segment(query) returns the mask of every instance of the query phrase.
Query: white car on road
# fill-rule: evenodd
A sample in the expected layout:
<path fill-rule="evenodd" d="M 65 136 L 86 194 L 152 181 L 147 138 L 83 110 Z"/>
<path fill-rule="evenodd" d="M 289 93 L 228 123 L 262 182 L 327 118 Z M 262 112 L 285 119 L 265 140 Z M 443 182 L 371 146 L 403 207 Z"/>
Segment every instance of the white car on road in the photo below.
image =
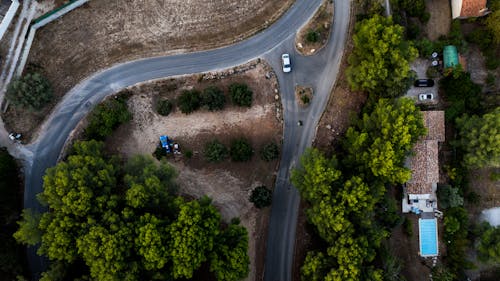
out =
<path fill-rule="evenodd" d="M 287 73 L 291 72 L 291 67 L 290 58 L 289 54 L 282 54 L 282 66 L 283 72 Z"/>

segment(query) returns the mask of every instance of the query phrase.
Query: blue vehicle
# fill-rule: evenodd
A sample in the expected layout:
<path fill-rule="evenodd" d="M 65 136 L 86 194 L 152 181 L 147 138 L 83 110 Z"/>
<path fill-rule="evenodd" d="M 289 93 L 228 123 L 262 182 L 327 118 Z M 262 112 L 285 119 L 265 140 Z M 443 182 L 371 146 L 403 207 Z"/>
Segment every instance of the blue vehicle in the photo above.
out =
<path fill-rule="evenodd" d="M 167 137 L 169 136 L 162 135 L 161 137 L 160 135 L 160 139 L 161 145 L 164 149 L 165 147 L 166 153 L 170 153 L 172 152 L 171 145 L 172 147 L 172 143 L 171 140 Z"/>

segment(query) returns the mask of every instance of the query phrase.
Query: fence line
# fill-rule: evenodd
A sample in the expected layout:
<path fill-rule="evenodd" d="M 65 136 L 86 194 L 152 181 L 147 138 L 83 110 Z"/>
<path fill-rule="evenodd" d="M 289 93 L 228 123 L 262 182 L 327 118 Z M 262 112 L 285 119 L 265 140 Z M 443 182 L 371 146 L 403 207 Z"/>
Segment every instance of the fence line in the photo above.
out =
<path fill-rule="evenodd" d="M 61 17 L 71 11 L 81 6 L 90 0 L 74 0 L 51 11 L 45 14 L 34 20 L 31 26 L 27 41 L 23 51 L 21 61 L 17 69 L 17 75 L 21 75 L 27 62 L 28 57 L 31 47 L 37 29 L 44 26 L 49 23 Z"/>

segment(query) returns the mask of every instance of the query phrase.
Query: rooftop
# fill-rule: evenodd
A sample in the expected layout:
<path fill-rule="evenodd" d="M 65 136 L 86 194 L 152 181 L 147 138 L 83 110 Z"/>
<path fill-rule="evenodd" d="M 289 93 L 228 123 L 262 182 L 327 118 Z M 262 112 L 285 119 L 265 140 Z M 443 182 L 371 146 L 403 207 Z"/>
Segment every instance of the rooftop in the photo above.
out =
<path fill-rule="evenodd" d="M 407 194 L 429 194 L 432 192 L 433 184 L 436 184 L 439 180 L 439 157 L 438 142 L 443 142 L 445 138 L 444 111 L 422 111 L 424 124 L 427 129 L 427 135 L 416 143 L 413 149 L 413 155 L 409 160 L 409 166 L 412 172 L 412 178 L 406 183 Z"/>
<path fill-rule="evenodd" d="M 452 18 L 460 18 L 477 17 L 487 15 L 488 11 L 486 6 L 487 0 L 452 0 Z"/>

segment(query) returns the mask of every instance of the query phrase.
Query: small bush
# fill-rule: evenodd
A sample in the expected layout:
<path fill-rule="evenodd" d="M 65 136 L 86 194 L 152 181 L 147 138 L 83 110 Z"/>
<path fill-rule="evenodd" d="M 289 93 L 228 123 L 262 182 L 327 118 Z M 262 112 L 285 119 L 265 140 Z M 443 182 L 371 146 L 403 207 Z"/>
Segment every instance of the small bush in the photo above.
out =
<path fill-rule="evenodd" d="M 161 100 L 158 102 L 157 109 L 156 107 L 158 114 L 159 114 L 163 116 L 168 116 L 171 112 L 173 108 L 173 105 L 171 101 L 167 100 Z"/>
<path fill-rule="evenodd" d="M 239 106 L 243 106 L 250 107 L 252 103 L 253 95 L 253 93 L 250 88 L 246 84 L 234 83 L 230 85 L 230 91 L 231 99 L 233 103 Z"/>
<path fill-rule="evenodd" d="M 270 143 L 264 146 L 260 153 L 261 159 L 268 162 L 277 159 L 279 156 L 279 148 L 277 144 L 273 142 Z"/>
<path fill-rule="evenodd" d="M 249 161 L 251 158 L 253 154 L 253 150 L 249 142 L 249 141 L 244 138 L 239 138 L 241 139 L 236 139 L 231 142 L 230 153 L 231 159 L 234 161 L 240 162 Z"/>
<path fill-rule="evenodd" d="M 494 74 L 490 73 L 488 73 L 487 77 L 485 83 L 486 81 L 487 86 L 489 86 L 490 87 L 495 85 L 495 81 L 496 79 Z"/>
<path fill-rule="evenodd" d="M 307 32 L 306 37 L 306 41 L 311 43 L 315 43 L 319 41 L 320 37 L 320 35 L 318 31 L 311 29 Z"/>
<path fill-rule="evenodd" d="M 116 97 L 106 101 L 96 107 L 92 112 L 89 119 L 89 123 L 87 127 L 84 132 L 85 135 L 88 139 L 103 140 L 113 132 L 116 128 L 122 124 L 131 120 L 132 116 L 128 109 L 125 99 Z"/>
<path fill-rule="evenodd" d="M 255 207 L 260 209 L 266 207 L 270 205 L 272 201 L 272 192 L 267 187 L 263 186 L 259 186 L 253 190 L 251 195 L 249 201 L 253 203 Z"/>
<path fill-rule="evenodd" d="M 213 141 L 206 143 L 204 151 L 204 156 L 208 162 L 220 162 L 227 158 L 228 154 L 228 151 L 226 147 L 221 143 L 217 140 L 213 140 Z"/>
<path fill-rule="evenodd" d="M 157 147 L 153 153 L 153 156 L 158 160 L 162 160 L 160 159 L 163 159 L 161 158 L 166 156 L 166 152 L 165 148 L 164 148 L 161 145 L 157 146 Z"/>
<path fill-rule="evenodd" d="M 199 91 L 195 90 L 186 90 L 182 92 L 183 93 L 179 96 L 178 103 L 179 109 L 180 109 L 182 113 L 188 114 L 200 108 L 201 104 L 201 96 Z"/>
<path fill-rule="evenodd" d="M 306 105 L 310 103 L 310 99 L 308 95 L 301 95 L 301 100 L 304 105 Z"/>
<path fill-rule="evenodd" d="M 9 83 L 6 94 L 6 99 L 15 106 L 25 108 L 32 110 L 40 110 L 52 99 L 53 93 L 51 85 L 47 78 L 37 72 L 29 73 L 22 77 L 14 79 Z"/>
<path fill-rule="evenodd" d="M 186 150 L 184 154 L 186 157 L 186 158 L 191 159 L 193 155 L 193 152 L 190 150 Z"/>
<path fill-rule="evenodd" d="M 224 107 L 226 102 L 226 98 L 223 92 L 218 88 L 214 86 L 211 86 L 204 89 L 202 96 L 202 103 L 205 107 L 206 105 L 210 111 L 222 110 Z"/>
<path fill-rule="evenodd" d="M 435 51 L 438 52 L 442 50 L 439 50 L 435 47 L 433 42 L 425 38 L 420 40 L 414 41 L 415 47 L 418 49 L 420 58 L 421 57 L 430 57 L 432 53 L 433 52 Z"/>

